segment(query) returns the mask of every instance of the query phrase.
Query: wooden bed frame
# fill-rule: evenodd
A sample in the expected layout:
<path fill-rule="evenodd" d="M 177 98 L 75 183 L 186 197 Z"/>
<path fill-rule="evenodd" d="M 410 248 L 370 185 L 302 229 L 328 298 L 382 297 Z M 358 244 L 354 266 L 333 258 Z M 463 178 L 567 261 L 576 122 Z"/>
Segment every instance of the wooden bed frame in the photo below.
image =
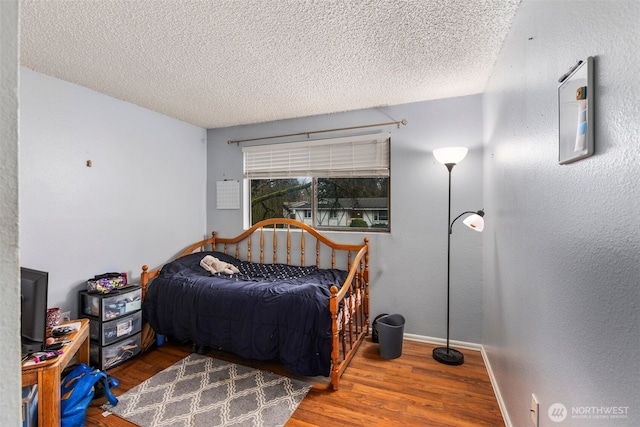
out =
<path fill-rule="evenodd" d="M 230 238 L 220 238 L 214 230 L 212 237 L 193 244 L 180 253 L 177 258 L 196 252 L 209 250 L 222 252 L 242 260 L 263 263 L 278 263 L 302 266 L 311 265 L 305 263 L 305 247 L 315 244 L 315 265 L 319 268 L 340 268 L 348 271 L 347 278 L 340 288 L 332 285 L 329 300 L 329 308 L 332 321 L 332 342 L 330 383 L 334 391 L 338 390 L 339 379 L 352 359 L 361 343 L 369 333 L 369 239 L 365 236 L 363 244 L 343 244 L 335 242 L 305 223 L 290 219 L 274 219 L 259 222 L 238 236 Z M 144 299 L 149 282 L 159 274 L 161 267 L 148 272 L 148 265 L 143 265 L 141 277 L 142 297 Z M 300 252 L 298 261 L 292 261 L 292 250 Z M 271 251 L 267 246 L 272 246 L 272 255 L 270 260 L 265 261 L 265 254 Z M 314 383 L 315 388 L 323 386 Z M 287 258 L 279 261 L 279 256 Z M 345 311 L 351 314 L 344 315 Z"/>

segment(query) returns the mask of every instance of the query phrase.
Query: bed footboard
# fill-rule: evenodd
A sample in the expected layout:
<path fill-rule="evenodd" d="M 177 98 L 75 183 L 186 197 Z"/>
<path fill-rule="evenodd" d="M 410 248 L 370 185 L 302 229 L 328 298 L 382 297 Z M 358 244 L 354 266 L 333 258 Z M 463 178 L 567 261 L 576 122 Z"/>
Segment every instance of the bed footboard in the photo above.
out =
<path fill-rule="evenodd" d="M 362 244 L 345 244 L 335 242 L 308 225 L 298 221 L 289 219 L 268 219 L 258 223 L 238 236 L 230 238 L 218 237 L 216 232 L 212 232 L 212 237 L 193 244 L 180 253 L 177 258 L 196 252 L 209 250 L 222 252 L 243 260 L 264 263 L 277 263 L 301 266 L 314 265 L 318 268 L 338 268 L 348 272 L 346 280 L 339 286 L 332 286 L 329 307 L 331 318 L 332 334 L 331 369 L 330 378 L 332 389 L 337 390 L 339 386 L 339 379 L 354 356 L 360 344 L 368 334 L 369 328 L 369 239 L 365 237 Z M 145 264 L 141 275 L 142 295 L 143 299 L 149 282 L 159 274 L 160 268 L 150 271 Z M 313 253 L 308 256 L 306 248 L 312 248 Z"/>
<path fill-rule="evenodd" d="M 332 333 L 333 337 L 332 352 L 332 362 L 331 383 L 334 390 L 338 389 L 339 379 L 354 356 L 360 344 L 368 334 L 369 328 L 368 259 L 368 238 L 365 238 L 365 246 L 357 253 L 352 267 L 346 280 L 340 290 L 335 286 L 331 288 L 332 295 L 329 302 L 332 319 Z"/>

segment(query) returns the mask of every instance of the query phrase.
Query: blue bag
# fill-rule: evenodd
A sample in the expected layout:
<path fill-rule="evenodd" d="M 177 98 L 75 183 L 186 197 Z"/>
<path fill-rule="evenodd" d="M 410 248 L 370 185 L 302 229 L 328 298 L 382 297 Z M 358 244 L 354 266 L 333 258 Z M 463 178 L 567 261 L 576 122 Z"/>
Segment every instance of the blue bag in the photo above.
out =
<path fill-rule="evenodd" d="M 85 425 L 87 408 L 94 396 L 96 383 L 102 380 L 104 384 L 105 393 L 111 405 L 117 405 L 118 401 L 111 391 L 110 386 L 116 387 L 120 384 L 116 379 L 97 369 L 90 367 L 85 364 L 79 364 L 65 377 L 61 385 L 61 427 L 82 427 Z"/>

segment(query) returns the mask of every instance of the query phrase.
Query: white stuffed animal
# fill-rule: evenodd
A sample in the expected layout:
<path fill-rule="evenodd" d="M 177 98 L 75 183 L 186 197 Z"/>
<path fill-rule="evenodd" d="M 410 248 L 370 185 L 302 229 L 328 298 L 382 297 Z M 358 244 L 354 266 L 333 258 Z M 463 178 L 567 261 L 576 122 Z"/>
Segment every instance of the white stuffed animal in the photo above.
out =
<path fill-rule="evenodd" d="M 201 260 L 200 265 L 212 274 L 217 273 L 222 273 L 230 275 L 241 273 L 234 265 L 222 261 L 217 258 L 210 255 L 207 255 Z"/>

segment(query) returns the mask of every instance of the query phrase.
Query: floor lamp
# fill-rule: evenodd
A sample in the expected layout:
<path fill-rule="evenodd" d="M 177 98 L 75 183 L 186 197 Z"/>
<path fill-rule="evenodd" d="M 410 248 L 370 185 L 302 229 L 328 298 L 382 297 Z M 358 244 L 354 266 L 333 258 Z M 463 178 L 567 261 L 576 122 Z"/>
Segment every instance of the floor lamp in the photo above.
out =
<path fill-rule="evenodd" d="M 465 158 L 468 149 L 464 147 L 450 147 L 433 150 L 433 155 L 438 162 L 443 164 L 447 167 L 449 174 L 448 216 L 448 236 L 447 271 L 447 332 L 446 347 L 438 347 L 433 350 L 433 358 L 439 362 L 450 365 L 459 365 L 464 363 L 464 356 L 460 351 L 450 348 L 449 340 L 450 322 L 450 250 L 451 236 L 453 225 L 456 220 L 467 214 L 473 214 L 464 219 L 463 223 L 474 230 L 481 232 L 484 227 L 484 210 L 480 210 L 476 212 L 470 211 L 464 212 L 451 221 L 451 172 L 454 166 Z"/>

